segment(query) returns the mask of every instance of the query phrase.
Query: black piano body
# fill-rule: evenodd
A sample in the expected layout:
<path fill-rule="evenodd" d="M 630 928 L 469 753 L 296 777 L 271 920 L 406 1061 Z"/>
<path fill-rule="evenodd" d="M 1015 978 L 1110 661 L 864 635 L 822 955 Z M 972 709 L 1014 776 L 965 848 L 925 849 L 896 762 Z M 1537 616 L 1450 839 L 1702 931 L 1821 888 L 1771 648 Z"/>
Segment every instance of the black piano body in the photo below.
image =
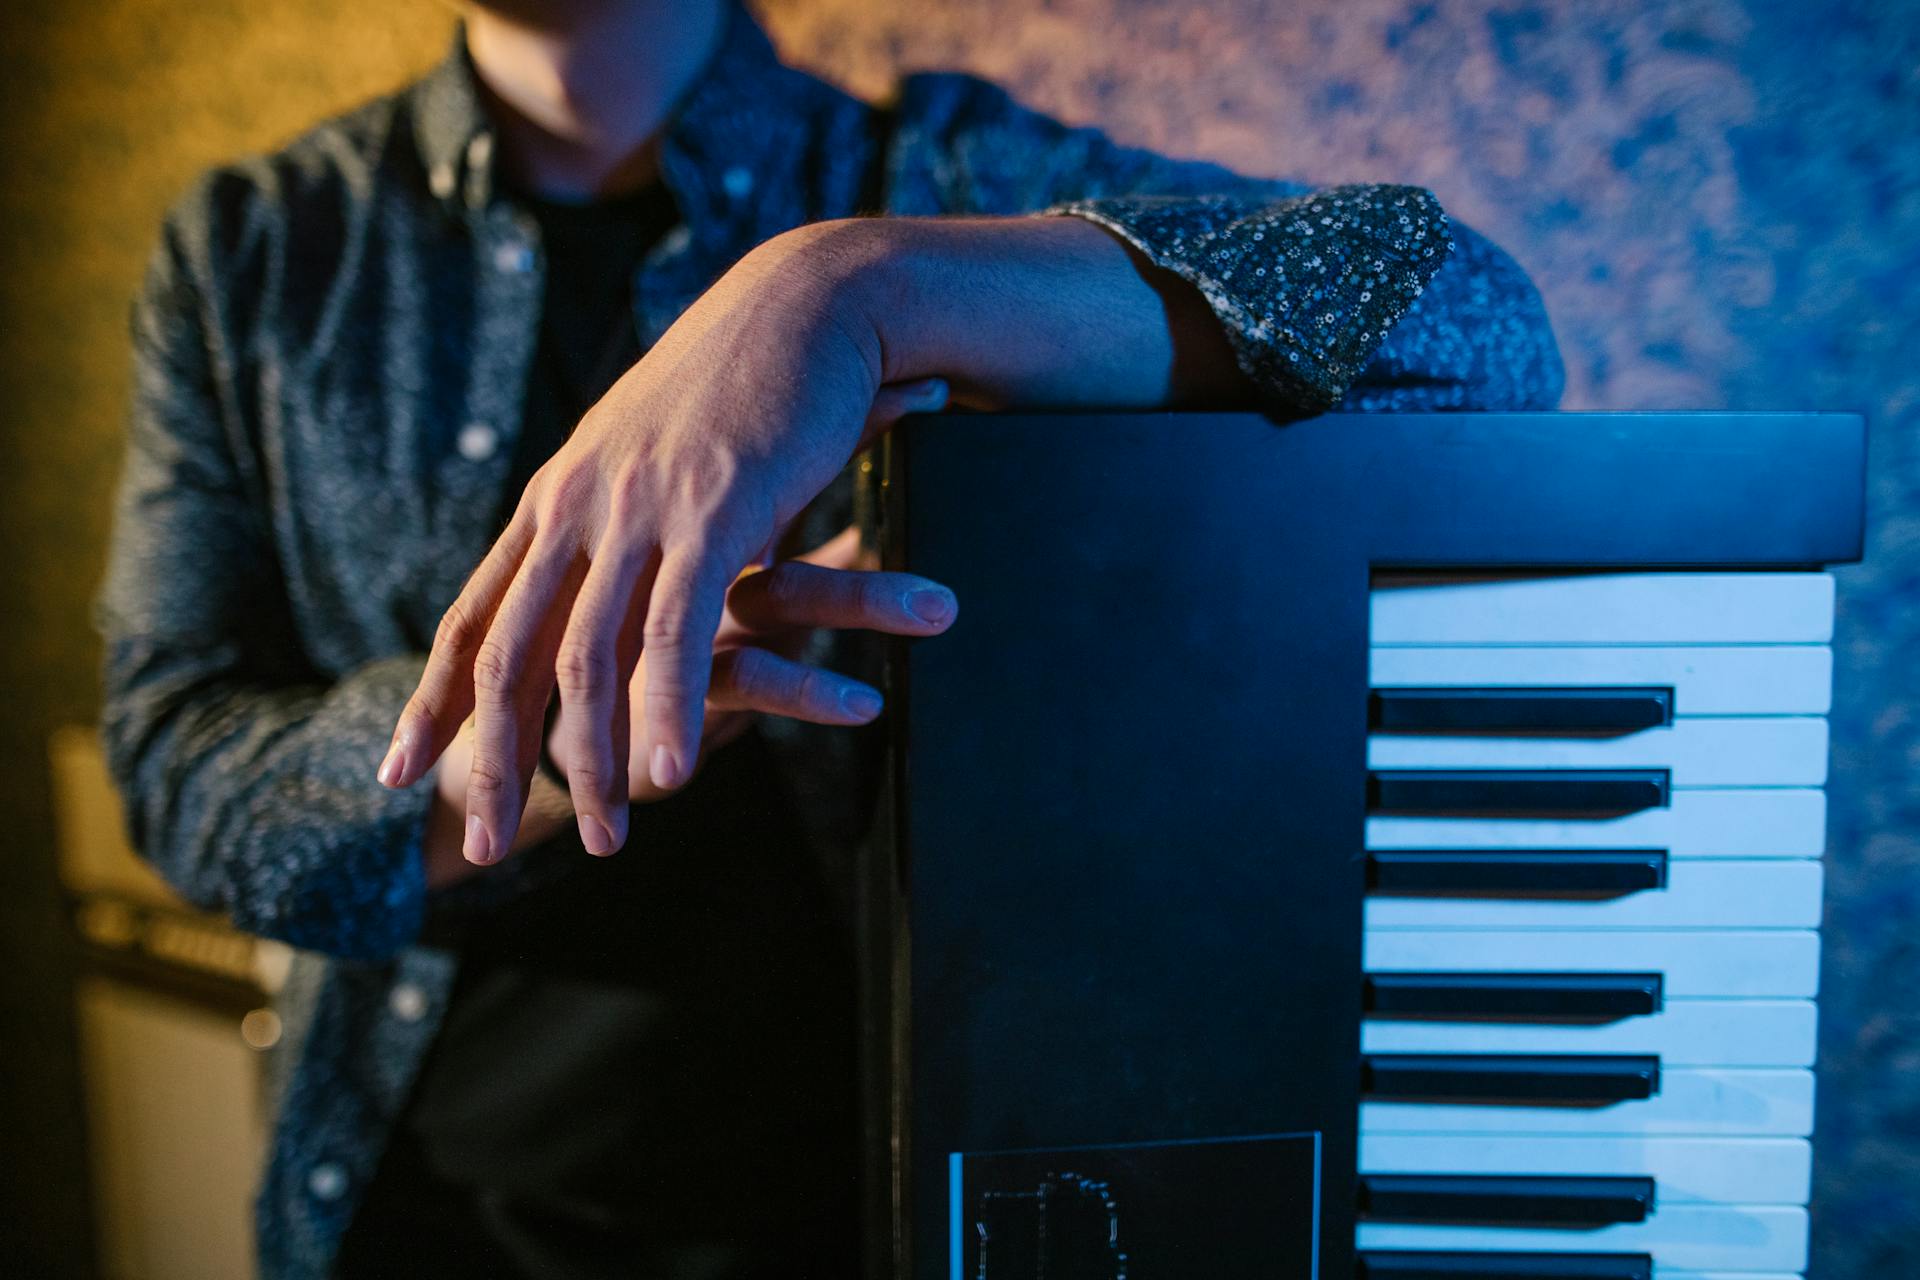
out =
<path fill-rule="evenodd" d="M 1650 1276 L 1658 1251 L 1539 1248 L 1555 1225 L 1645 1222 L 1656 1204 L 1652 1177 L 1513 1175 L 1491 1154 L 1475 1175 L 1360 1177 L 1360 1109 L 1370 1096 L 1578 1110 L 1648 1098 L 1661 1090 L 1661 1053 L 1368 1052 L 1363 1016 L 1393 1031 L 1437 1016 L 1465 1025 L 1598 1024 L 1658 1013 L 1664 995 L 1657 958 L 1630 972 L 1370 972 L 1362 944 L 1367 896 L 1612 899 L 1667 887 L 1667 849 L 1369 849 L 1368 823 L 1382 815 L 1585 820 L 1660 811 L 1686 778 L 1601 754 L 1605 767 L 1432 768 L 1431 738 L 1498 739 L 1524 767 L 1533 739 L 1607 743 L 1674 724 L 1672 682 L 1516 688 L 1502 679 L 1502 641 L 1476 651 L 1494 675 L 1471 685 L 1373 687 L 1368 656 L 1383 583 L 1622 581 L 1664 572 L 1732 590 L 1860 555 L 1865 428 L 1846 414 L 1327 415 L 1284 425 L 1255 415 L 948 416 L 914 421 L 883 448 L 875 513 L 884 560 L 953 586 L 963 617 L 947 637 L 899 645 L 888 662 L 892 739 L 889 809 L 863 884 L 871 1276 L 992 1280 L 1493 1275 Z M 1532 1246 L 1510 1251 L 1355 1247 L 1361 1215 L 1369 1220 L 1520 1225 Z M 1381 733 L 1416 767 L 1369 765 Z"/>

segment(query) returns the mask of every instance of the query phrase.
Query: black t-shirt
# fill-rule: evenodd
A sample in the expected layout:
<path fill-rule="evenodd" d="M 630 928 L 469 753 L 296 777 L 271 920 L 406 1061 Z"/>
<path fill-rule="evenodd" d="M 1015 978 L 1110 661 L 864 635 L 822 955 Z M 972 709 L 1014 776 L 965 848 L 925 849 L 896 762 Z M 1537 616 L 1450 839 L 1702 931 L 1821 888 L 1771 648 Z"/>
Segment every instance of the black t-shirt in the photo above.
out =
<path fill-rule="evenodd" d="M 545 272 L 541 323 L 523 409 L 523 428 L 509 490 L 515 497 L 536 469 L 557 450 L 583 415 L 642 354 L 634 320 L 632 281 L 641 258 L 678 220 L 673 200 L 664 187 L 656 183 L 631 194 L 591 203 L 566 203 L 523 194 L 515 199 L 539 224 Z"/>
<path fill-rule="evenodd" d="M 852 965 L 766 743 L 751 733 L 711 757 L 693 783 L 668 801 L 634 808 L 627 847 L 611 859 L 590 858 L 572 834 L 541 854 L 573 865 L 470 928 L 460 942 L 461 971 L 437 1040 L 339 1257 L 341 1276 L 377 1275 L 403 1261 L 410 1275 L 713 1277 L 852 1275 L 855 1244 L 855 1045 Z M 630 287 L 639 258 L 676 220 L 670 197 L 660 188 L 585 207 L 521 198 L 540 223 L 547 270 L 543 314 L 516 467 L 515 494 L 586 410 L 639 355 Z"/>

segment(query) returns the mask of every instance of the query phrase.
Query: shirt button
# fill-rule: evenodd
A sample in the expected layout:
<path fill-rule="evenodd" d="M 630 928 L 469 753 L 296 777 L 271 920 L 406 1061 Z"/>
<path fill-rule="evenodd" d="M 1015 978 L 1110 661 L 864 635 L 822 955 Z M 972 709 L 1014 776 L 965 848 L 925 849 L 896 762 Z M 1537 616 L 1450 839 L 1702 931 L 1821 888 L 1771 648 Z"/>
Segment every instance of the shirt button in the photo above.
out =
<path fill-rule="evenodd" d="M 722 173 L 722 185 L 727 194 L 737 199 L 747 196 L 753 190 L 754 180 L 752 173 L 745 166 L 731 166 Z"/>
<path fill-rule="evenodd" d="M 310 1172 L 307 1183 L 310 1192 L 314 1197 L 323 1201 L 333 1201 L 339 1199 L 347 1189 L 347 1172 L 337 1163 L 328 1162 L 317 1165 Z"/>
<path fill-rule="evenodd" d="M 482 462 L 492 457 L 498 448 L 498 434 L 492 427 L 484 423 L 475 422 L 463 426 L 458 433 L 455 446 L 462 457 L 471 462 Z"/>
<path fill-rule="evenodd" d="M 504 273 L 518 274 L 530 271 L 533 265 L 533 250 L 529 245 L 516 241 L 506 241 L 494 248 L 493 259 L 496 268 Z"/>
<path fill-rule="evenodd" d="M 389 1010 L 395 1018 L 406 1023 L 418 1023 L 425 1015 L 428 1008 L 428 1000 L 425 992 L 417 983 L 403 982 L 395 985 L 389 993 Z"/>

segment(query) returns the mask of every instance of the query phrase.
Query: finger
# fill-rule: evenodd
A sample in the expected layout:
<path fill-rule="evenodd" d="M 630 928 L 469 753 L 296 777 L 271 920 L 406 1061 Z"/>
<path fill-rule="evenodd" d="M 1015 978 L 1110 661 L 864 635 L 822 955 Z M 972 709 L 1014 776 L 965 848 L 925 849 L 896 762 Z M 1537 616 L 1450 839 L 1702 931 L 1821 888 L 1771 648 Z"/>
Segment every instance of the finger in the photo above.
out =
<path fill-rule="evenodd" d="M 925 378 L 912 381 L 882 385 L 876 394 L 863 430 L 862 443 L 870 442 L 896 424 L 901 418 L 913 413 L 935 413 L 945 408 L 949 400 L 949 385 L 941 378 Z"/>
<path fill-rule="evenodd" d="M 744 554 L 726 554 L 720 541 L 683 543 L 664 552 L 648 605 L 643 635 L 647 671 L 642 720 L 649 742 L 649 777 L 656 787 L 670 791 L 686 781 L 697 758 L 715 634 L 719 626 L 728 583 L 746 559 Z"/>
<path fill-rule="evenodd" d="M 555 674 L 560 697 L 560 718 L 554 735 L 566 772 L 582 843 L 590 854 L 608 855 L 625 843 L 628 815 L 629 681 L 639 642 L 635 597 L 645 598 L 655 561 L 650 548 L 616 546 L 623 531 L 610 527 L 582 583 L 555 659 Z"/>
<path fill-rule="evenodd" d="M 730 614 L 744 626 L 757 630 L 797 627 L 869 630 L 902 636 L 928 636 L 943 633 L 957 617 L 958 603 L 951 590 L 929 579 L 908 573 L 841 570 L 788 560 L 772 568 L 743 577 L 730 589 L 726 603 Z"/>
<path fill-rule="evenodd" d="M 860 527 L 852 524 L 824 544 L 792 558 L 826 568 L 843 569 L 878 568 L 878 560 L 872 549 L 864 544 Z"/>
<path fill-rule="evenodd" d="M 438 625 L 425 670 L 397 722 L 389 750 L 377 774 L 386 787 L 409 787 L 433 766 L 473 709 L 473 666 L 499 604 L 514 579 L 537 530 L 530 508 L 523 505 L 471 576 Z"/>
<path fill-rule="evenodd" d="M 869 685 L 837 673 L 804 665 L 763 649 L 746 647 L 726 650 L 716 656 L 707 701 L 712 708 L 786 716 L 823 725 L 856 725 L 871 722 L 883 708 L 882 695 Z"/>
<path fill-rule="evenodd" d="M 525 560 L 474 659 L 475 732 L 467 795 L 467 818 L 463 851 L 468 860 L 485 865 L 498 861 L 512 844 L 522 816 L 544 726 L 544 713 L 554 685 L 554 663 L 571 601 L 584 574 L 583 556 L 561 538 L 537 542 Z"/>

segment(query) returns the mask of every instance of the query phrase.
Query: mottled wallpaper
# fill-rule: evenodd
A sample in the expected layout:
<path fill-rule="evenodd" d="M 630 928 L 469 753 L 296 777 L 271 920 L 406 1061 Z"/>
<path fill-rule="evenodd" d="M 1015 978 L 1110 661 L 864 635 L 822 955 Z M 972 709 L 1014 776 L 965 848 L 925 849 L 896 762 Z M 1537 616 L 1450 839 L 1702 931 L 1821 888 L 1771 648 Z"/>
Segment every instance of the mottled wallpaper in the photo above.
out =
<path fill-rule="evenodd" d="M 1364 0 L 765 0 L 759 7 L 789 58 L 875 95 L 903 68 L 962 67 L 1002 80 L 1035 105 L 1139 143 L 1311 181 L 1394 180 L 1430 185 L 1452 212 L 1506 244 L 1542 285 L 1569 367 L 1568 409 L 1845 409 L 1868 413 L 1873 433 L 1868 561 L 1842 572 L 1814 1259 L 1818 1280 L 1920 1277 L 1920 761 L 1920 6 L 1912 0 L 1649 0 L 1645 3 Z M 0 788 L 17 844 L 0 865 L 0 998 L 6 1017 L 6 1141 L 0 1245 L 37 1275 L 87 1275 L 74 1255 L 87 1230 L 65 988 L 68 958 L 53 875 L 43 745 L 48 728 L 92 715 L 95 654 L 84 611 L 100 560 L 126 380 L 125 307 L 160 210 L 202 164 L 271 144 L 314 117 L 399 82 L 438 56 L 450 11 L 434 0 L 11 1 L 0 45 L 0 357 L 8 419 L 0 436 L 0 674 L 10 695 L 0 735 Z"/>

